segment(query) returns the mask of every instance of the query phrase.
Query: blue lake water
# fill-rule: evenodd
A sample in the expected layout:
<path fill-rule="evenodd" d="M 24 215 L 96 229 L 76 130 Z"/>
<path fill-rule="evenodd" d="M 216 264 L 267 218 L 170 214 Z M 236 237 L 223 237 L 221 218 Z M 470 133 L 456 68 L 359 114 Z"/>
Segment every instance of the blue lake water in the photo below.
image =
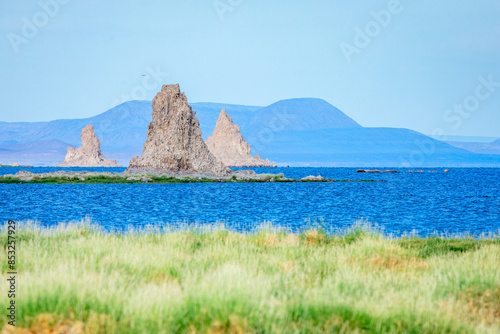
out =
<path fill-rule="evenodd" d="M 434 233 L 498 233 L 500 229 L 500 168 L 468 168 L 450 169 L 450 173 L 444 173 L 443 168 L 427 169 L 425 173 L 408 173 L 403 168 L 399 174 L 376 174 L 356 173 L 356 168 L 252 168 L 258 172 L 283 173 L 292 179 L 315 175 L 336 179 L 365 179 L 386 180 L 386 182 L 318 183 L 237 183 L 167 184 L 0 184 L 0 217 L 3 223 L 8 219 L 22 220 L 37 220 L 40 224 L 48 226 L 62 222 L 78 221 L 86 217 L 108 229 L 125 229 L 130 226 L 141 227 L 150 224 L 154 225 L 183 223 L 224 223 L 239 230 L 249 230 L 265 222 L 288 227 L 293 230 L 300 230 L 321 220 L 326 227 L 334 230 L 346 227 L 361 219 L 377 224 L 387 232 L 397 234 L 415 231 L 422 235 Z M 37 172 L 49 172 L 63 168 L 0 168 L 0 174 L 10 174 L 22 170 Z M 123 171 L 125 168 L 64 168 L 62 170 Z M 437 173 L 427 173 L 428 169 Z"/>

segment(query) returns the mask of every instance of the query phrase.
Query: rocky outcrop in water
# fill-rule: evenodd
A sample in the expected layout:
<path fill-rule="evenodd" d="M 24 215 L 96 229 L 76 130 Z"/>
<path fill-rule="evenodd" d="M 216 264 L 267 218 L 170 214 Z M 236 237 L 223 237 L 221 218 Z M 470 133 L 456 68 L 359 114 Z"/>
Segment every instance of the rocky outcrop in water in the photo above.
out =
<path fill-rule="evenodd" d="M 316 176 L 310 175 L 308 176 L 303 178 L 300 180 L 309 181 L 322 181 L 325 179 L 320 175 Z"/>
<path fill-rule="evenodd" d="M 380 170 L 374 169 L 376 170 L 369 170 L 359 169 L 355 172 L 360 173 L 399 173 L 399 171 L 395 170 Z"/>
<path fill-rule="evenodd" d="M 218 161 L 210 151 L 201 137 L 202 133 L 199 126 L 199 122 L 187 100 L 185 94 L 180 92 L 179 84 L 174 85 L 164 85 L 153 101 L 152 121 L 149 126 L 142 156 L 132 158 L 127 172 L 150 171 L 181 172 L 200 172 L 218 175 L 226 175 L 231 171 L 223 163 Z"/>
<path fill-rule="evenodd" d="M 211 152 L 213 153 L 216 158 L 227 166 L 238 167 L 276 167 L 275 162 L 271 163 L 268 159 L 263 160 L 258 153 L 254 158 L 251 153 L 251 146 L 244 139 L 240 132 L 240 128 L 235 124 L 233 122 L 231 118 L 224 109 L 222 109 L 212 135 L 207 138 L 206 143 Z"/>
<path fill-rule="evenodd" d="M 82 146 L 78 148 L 69 147 L 65 157 L 65 161 L 57 165 L 59 167 L 121 167 L 121 165 L 117 164 L 116 160 L 109 160 L 104 157 L 100 148 L 100 141 L 95 135 L 93 125 L 86 125 L 83 129 L 81 135 Z"/>

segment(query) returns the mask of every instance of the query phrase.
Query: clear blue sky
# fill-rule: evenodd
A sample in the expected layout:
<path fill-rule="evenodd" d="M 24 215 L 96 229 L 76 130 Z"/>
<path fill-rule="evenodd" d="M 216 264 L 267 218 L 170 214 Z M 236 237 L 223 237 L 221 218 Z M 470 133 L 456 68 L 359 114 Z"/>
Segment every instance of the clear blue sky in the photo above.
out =
<path fill-rule="evenodd" d="M 130 97 L 152 99 L 163 83 L 180 83 L 190 102 L 217 102 L 265 106 L 281 99 L 300 97 L 316 97 L 325 99 L 365 126 L 406 127 L 428 134 L 438 127 L 447 135 L 500 136 L 500 86 L 482 87 L 479 78 L 500 82 L 500 2 L 496 0 L 462 1 L 401 0 L 398 7 L 393 1 L 287 0 L 187 0 L 179 1 L 157 0 L 142 1 L 136 0 L 105 1 L 88 0 L 1 1 L 0 6 L 0 121 L 34 121 L 93 116 Z M 376 23 L 373 12 L 392 9 L 390 22 Z M 169 73 L 159 81 L 149 77 L 148 69 Z M 455 104 L 465 102 L 471 112 L 450 110 Z M 356 28 L 369 33 L 368 41 L 356 37 Z M 43 10 L 39 3 L 49 3 L 66 2 Z M 357 51 L 346 58 L 346 50 L 352 51 Z"/>

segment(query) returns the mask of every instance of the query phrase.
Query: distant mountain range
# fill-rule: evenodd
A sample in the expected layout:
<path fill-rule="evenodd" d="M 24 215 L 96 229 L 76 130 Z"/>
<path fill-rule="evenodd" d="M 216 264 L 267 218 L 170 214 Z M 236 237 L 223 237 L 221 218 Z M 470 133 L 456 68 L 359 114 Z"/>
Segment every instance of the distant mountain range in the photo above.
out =
<path fill-rule="evenodd" d="M 453 146 L 408 129 L 384 128 L 365 128 L 326 101 L 313 98 L 302 98 L 279 101 L 267 107 L 235 105 L 216 103 L 191 103 L 199 120 L 204 140 L 212 133 L 221 109 L 224 108 L 241 129 L 241 133 L 252 146 L 252 151 L 281 165 L 302 166 L 351 166 L 362 167 L 403 166 L 414 167 L 437 166 L 449 167 L 458 166 L 500 166 L 500 155 L 482 154 L 473 153 L 463 148 Z M 80 134 L 83 127 L 88 124 L 94 125 L 95 133 L 100 140 L 103 152 L 108 159 L 114 159 L 126 166 L 131 157 L 142 153 L 152 109 L 150 101 L 128 101 L 96 116 L 84 119 L 66 119 L 47 122 L 22 122 L 14 123 L 0 122 L 0 162 L 7 163 L 16 162 L 35 165 L 54 165 L 63 160 L 68 146 L 80 147 Z"/>
<path fill-rule="evenodd" d="M 452 141 L 445 141 L 455 147 L 462 148 L 474 153 L 485 154 L 500 154 L 500 138 L 490 143 L 478 142 L 474 142 Z"/>

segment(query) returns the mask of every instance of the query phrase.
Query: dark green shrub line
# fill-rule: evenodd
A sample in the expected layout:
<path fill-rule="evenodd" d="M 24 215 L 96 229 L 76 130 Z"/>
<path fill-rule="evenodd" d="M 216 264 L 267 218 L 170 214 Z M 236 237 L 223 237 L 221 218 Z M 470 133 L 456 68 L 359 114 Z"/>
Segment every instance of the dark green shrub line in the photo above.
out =
<path fill-rule="evenodd" d="M 344 182 L 376 182 L 379 180 L 334 180 L 330 179 L 316 180 L 288 179 L 281 176 L 272 176 L 263 178 L 247 179 L 239 179 L 234 176 L 228 179 L 222 178 L 215 178 L 179 177 L 181 178 L 151 175 L 145 176 L 136 176 L 140 178 L 144 177 L 150 180 L 128 180 L 129 176 L 92 175 L 87 177 L 86 175 L 70 177 L 66 176 L 48 176 L 39 178 L 35 177 L 29 180 L 24 180 L 17 177 L 9 176 L 0 176 L 0 183 L 9 184 L 115 184 L 113 183 L 130 184 L 157 183 L 257 183 L 276 182 L 291 183 L 295 182 L 306 183 Z"/>

